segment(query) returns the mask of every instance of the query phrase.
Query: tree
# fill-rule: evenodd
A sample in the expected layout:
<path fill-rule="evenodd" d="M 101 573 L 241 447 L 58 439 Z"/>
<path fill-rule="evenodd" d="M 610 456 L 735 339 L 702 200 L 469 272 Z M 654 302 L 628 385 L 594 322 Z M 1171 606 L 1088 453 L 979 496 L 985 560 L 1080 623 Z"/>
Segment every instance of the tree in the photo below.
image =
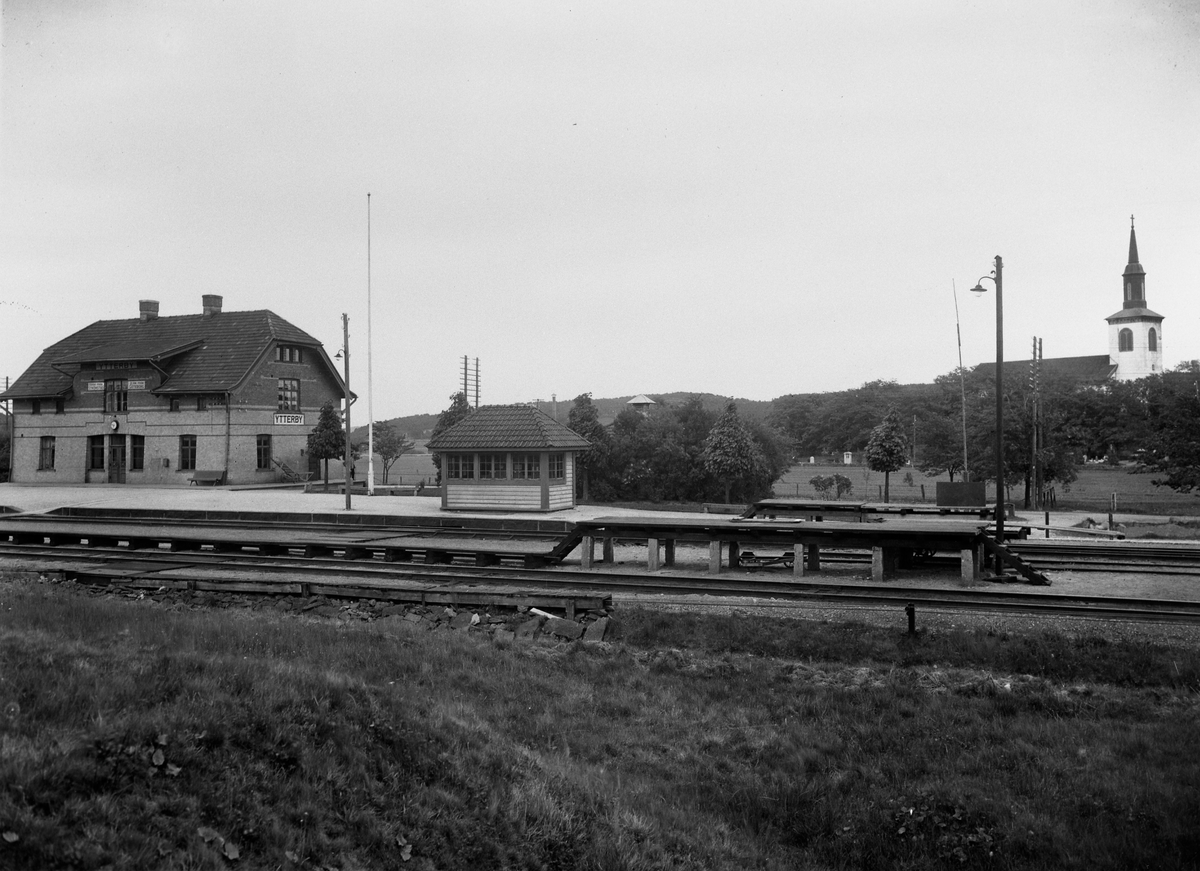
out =
<path fill-rule="evenodd" d="M 748 485 L 764 463 L 761 452 L 755 444 L 749 431 L 739 418 L 735 402 L 730 400 L 721 416 L 714 425 L 704 443 L 702 460 L 705 470 L 724 485 L 725 503 L 731 502 L 731 493 L 734 485 Z"/>
<path fill-rule="evenodd" d="M 590 447 L 576 455 L 577 467 L 580 471 L 578 478 L 579 495 L 582 500 L 589 500 L 589 480 L 593 472 L 602 471 L 608 461 L 611 445 L 609 434 L 603 425 L 599 422 L 598 411 L 592 402 L 590 393 L 584 393 L 575 398 L 568 415 L 568 428 L 592 442 Z"/>
<path fill-rule="evenodd" d="M 888 411 L 883 420 L 871 432 L 866 449 L 867 466 L 874 471 L 881 471 L 885 473 L 884 502 L 889 502 L 889 474 L 902 468 L 907 458 L 905 435 L 897 409 L 893 408 Z"/>
<path fill-rule="evenodd" d="M 1166 476 L 1152 479 L 1152 483 L 1186 493 L 1200 489 L 1200 435 L 1197 431 L 1197 422 L 1200 418 L 1200 362 L 1193 360 L 1181 364 L 1172 371 L 1145 379 L 1148 394 L 1147 411 L 1151 425 L 1143 455 L 1144 467 Z"/>
<path fill-rule="evenodd" d="M 308 436 L 307 449 L 311 456 L 324 461 L 324 489 L 328 492 L 329 480 L 329 459 L 345 457 L 345 434 L 341 417 L 331 401 L 327 401 L 320 409 L 318 422 Z"/>
<path fill-rule="evenodd" d="M 438 420 L 431 433 L 431 438 L 452 427 L 470 414 L 473 410 L 467 400 L 465 392 L 460 391 L 450 396 L 451 405 L 440 413 Z M 432 462 L 437 470 L 436 483 L 440 484 L 442 473 L 440 454 L 434 453 L 431 457 Z"/>
<path fill-rule="evenodd" d="M 400 433 L 388 422 L 383 422 L 375 425 L 374 442 L 376 452 L 380 455 L 383 469 L 382 480 L 384 484 L 388 483 L 390 469 L 402 455 L 412 450 L 415 446 L 413 441 L 409 439 L 405 433 Z"/>

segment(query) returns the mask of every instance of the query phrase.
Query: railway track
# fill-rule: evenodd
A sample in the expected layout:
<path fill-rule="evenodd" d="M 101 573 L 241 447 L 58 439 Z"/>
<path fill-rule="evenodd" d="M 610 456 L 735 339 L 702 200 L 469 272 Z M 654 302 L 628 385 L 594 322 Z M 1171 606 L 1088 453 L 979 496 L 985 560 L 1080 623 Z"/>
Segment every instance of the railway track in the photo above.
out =
<path fill-rule="evenodd" d="M 379 558 L 309 557 L 288 554 L 266 555 L 199 550 L 180 554 L 159 549 L 132 551 L 125 547 L 43 546 L 0 544 L 0 558 L 14 558 L 59 567 L 69 576 L 85 582 L 117 583 L 151 590 L 165 586 L 221 591 L 365 598 L 402 599 L 415 585 L 423 589 L 422 596 L 436 596 L 438 590 L 502 588 L 553 594 L 708 596 L 767 599 L 775 603 L 817 602 L 937 610 L 956 610 L 1135 621 L 1200 623 L 1200 602 L 1036 593 L 1009 590 L 980 590 L 894 587 L 886 584 L 844 584 L 799 582 L 792 575 L 759 573 L 708 575 L 636 574 L 598 570 L 540 569 L 386 562 Z"/>

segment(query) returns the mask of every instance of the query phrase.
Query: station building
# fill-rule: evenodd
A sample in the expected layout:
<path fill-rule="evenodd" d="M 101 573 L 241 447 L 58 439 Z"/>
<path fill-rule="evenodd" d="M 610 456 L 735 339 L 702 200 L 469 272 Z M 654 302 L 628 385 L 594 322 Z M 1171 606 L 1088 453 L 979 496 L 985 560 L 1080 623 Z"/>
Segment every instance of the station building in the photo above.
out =
<path fill-rule="evenodd" d="M 575 471 L 577 454 L 591 447 L 589 441 L 533 406 L 519 405 L 482 406 L 453 426 L 429 440 L 427 449 L 441 455 L 442 509 L 549 511 L 575 508 Z"/>
<path fill-rule="evenodd" d="M 340 407 L 346 386 L 319 341 L 269 310 L 224 312 L 220 295 L 203 295 L 200 314 L 160 317 L 158 301 L 141 300 L 139 318 L 96 322 L 44 350 L 37 359 L 0 397 L 12 411 L 12 481 L 22 483 L 184 484 L 196 481 L 233 484 L 272 483 L 315 466 L 305 454 L 308 436 L 325 401 Z"/>

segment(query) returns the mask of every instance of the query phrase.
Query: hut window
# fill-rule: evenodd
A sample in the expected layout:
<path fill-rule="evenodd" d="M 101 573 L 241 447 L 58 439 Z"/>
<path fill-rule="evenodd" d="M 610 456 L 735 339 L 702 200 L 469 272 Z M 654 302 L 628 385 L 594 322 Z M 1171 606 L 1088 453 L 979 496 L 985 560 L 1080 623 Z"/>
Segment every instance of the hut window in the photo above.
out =
<path fill-rule="evenodd" d="M 504 454 L 480 454 L 479 475 L 480 479 L 503 479 L 507 477 L 507 456 Z"/>
<path fill-rule="evenodd" d="M 565 455 L 562 453 L 553 453 L 548 456 L 549 477 L 552 481 L 565 478 Z"/>
<path fill-rule="evenodd" d="M 474 479 L 474 456 L 469 454 L 462 455 L 456 454 L 447 455 L 447 477 L 450 479 Z"/>
<path fill-rule="evenodd" d="M 143 435 L 130 435 L 130 457 L 129 466 L 130 470 L 140 471 L 144 470 L 145 438 Z"/>
<path fill-rule="evenodd" d="M 540 478 L 540 454 L 513 454 L 513 462 L 512 477 L 515 479 L 536 479 Z"/>

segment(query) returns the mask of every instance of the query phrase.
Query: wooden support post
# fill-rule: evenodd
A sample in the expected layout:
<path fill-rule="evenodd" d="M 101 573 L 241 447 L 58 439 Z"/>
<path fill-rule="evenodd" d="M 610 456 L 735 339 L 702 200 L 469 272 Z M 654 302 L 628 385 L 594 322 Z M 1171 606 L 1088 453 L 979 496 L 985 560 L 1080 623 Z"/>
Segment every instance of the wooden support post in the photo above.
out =
<path fill-rule="evenodd" d="M 807 571 L 814 572 L 820 570 L 820 545 L 813 543 L 806 546 Z"/>
<path fill-rule="evenodd" d="M 673 567 L 675 564 L 675 539 L 671 538 L 665 540 L 665 552 L 664 565 L 667 567 Z"/>
<path fill-rule="evenodd" d="M 804 559 L 804 544 L 796 540 L 793 545 L 793 572 L 795 577 L 803 577 L 805 574 Z"/>
<path fill-rule="evenodd" d="M 709 573 L 714 574 L 719 574 L 721 567 L 722 543 L 718 540 L 712 540 L 709 544 Z"/>
<path fill-rule="evenodd" d="M 595 538 L 586 534 L 582 539 L 581 546 L 581 563 L 584 570 L 593 568 Z"/>
<path fill-rule="evenodd" d="M 603 561 L 609 564 L 615 563 L 614 542 L 613 536 L 605 536 L 603 540 L 602 551 L 602 557 Z"/>
<path fill-rule="evenodd" d="M 648 563 L 648 571 L 653 572 L 659 570 L 660 566 L 660 559 L 659 540 L 654 538 L 647 539 Z"/>

